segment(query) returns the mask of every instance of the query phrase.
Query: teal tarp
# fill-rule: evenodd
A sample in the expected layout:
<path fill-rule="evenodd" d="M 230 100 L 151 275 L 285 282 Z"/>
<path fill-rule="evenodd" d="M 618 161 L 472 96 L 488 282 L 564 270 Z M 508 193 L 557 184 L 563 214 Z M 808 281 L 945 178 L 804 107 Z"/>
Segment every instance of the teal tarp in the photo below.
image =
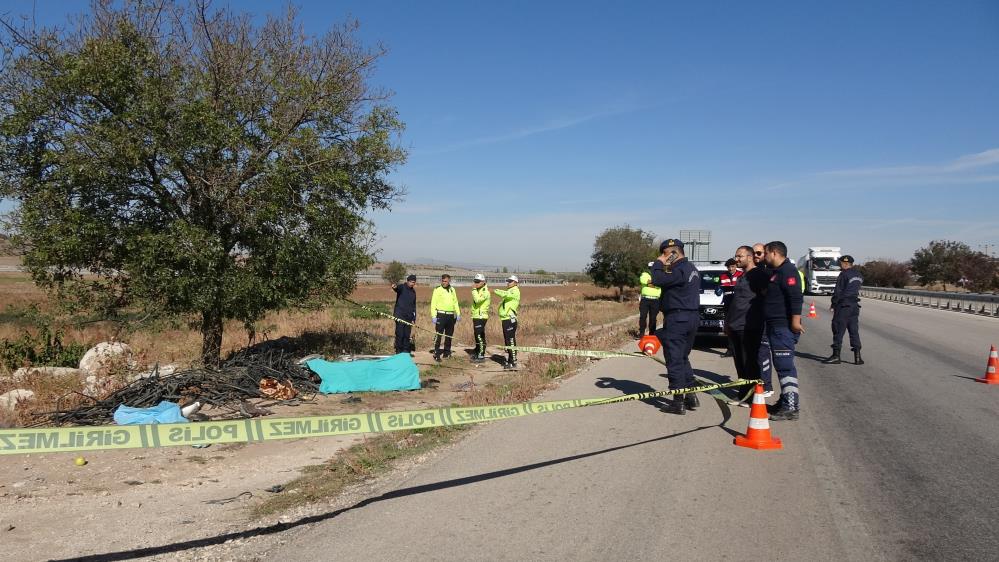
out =
<path fill-rule="evenodd" d="M 307 367 L 320 376 L 322 382 L 318 391 L 325 394 L 366 391 L 415 390 L 420 389 L 419 370 L 408 353 L 401 353 L 383 359 L 373 360 L 359 360 L 348 362 L 332 362 L 321 359 L 313 359 L 306 362 Z"/>

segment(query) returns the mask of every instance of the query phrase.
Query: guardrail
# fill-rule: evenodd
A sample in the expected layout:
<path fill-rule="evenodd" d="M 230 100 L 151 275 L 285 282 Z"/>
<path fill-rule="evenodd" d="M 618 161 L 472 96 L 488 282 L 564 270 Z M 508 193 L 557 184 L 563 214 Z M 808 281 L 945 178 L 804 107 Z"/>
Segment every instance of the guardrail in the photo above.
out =
<path fill-rule="evenodd" d="M 999 317 L 999 295 L 988 294 L 928 291 L 862 286 L 860 293 L 862 297 L 885 301 L 944 310 L 989 316 L 994 317 Z"/>

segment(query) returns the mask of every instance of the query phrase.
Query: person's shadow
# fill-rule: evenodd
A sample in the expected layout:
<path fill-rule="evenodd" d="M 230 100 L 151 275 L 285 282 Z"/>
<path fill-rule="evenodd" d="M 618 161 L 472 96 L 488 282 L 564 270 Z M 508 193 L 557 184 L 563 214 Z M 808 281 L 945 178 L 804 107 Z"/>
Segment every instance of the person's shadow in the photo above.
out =
<path fill-rule="evenodd" d="M 598 377 L 595 386 L 599 388 L 612 388 L 617 390 L 626 395 L 650 392 L 655 392 L 656 389 L 646 384 L 629 380 L 617 379 L 610 377 Z M 664 397 L 656 397 L 654 398 L 639 400 L 642 402 L 653 406 L 661 410 L 671 402 Z"/>
<path fill-rule="evenodd" d="M 811 360 L 818 362 L 824 361 L 827 357 L 817 355 L 810 353 L 798 351 L 795 351 L 795 357 Z"/>
<path fill-rule="evenodd" d="M 599 377 L 594 385 L 600 388 L 612 388 L 618 390 L 626 395 L 643 393 L 648 392 L 656 392 L 656 389 L 646 384 L 629 380 L 617 379 L 610 377 Z M 723 417 L 722 421 L 716 426 L 733 436 L 740 434 L 725 425 L 732 417 L 731 410 L 728 405 L 723 402 L 712 399 L 708 399 L 709 402 L 714 402 L 718 405 Z M 661 411 L 669 404 L 670 400 L 668 397 L 656 397 L 639 401 L 653 406 Z M 711 374 L 720 377 L 722 376 L 701 370 L 701 374 Z"/>

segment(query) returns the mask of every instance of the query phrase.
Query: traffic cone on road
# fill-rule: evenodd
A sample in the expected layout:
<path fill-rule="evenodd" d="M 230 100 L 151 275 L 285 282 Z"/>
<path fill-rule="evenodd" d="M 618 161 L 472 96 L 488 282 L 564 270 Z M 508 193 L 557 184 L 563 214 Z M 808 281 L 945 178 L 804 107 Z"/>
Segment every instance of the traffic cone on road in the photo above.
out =
<path fill-rule="evenodd" d="M 818 318 L 818 317 L 814 301 L 810 304 L 808 316 L 808 318 Z"/>
<path fill-rule="evenodd" d="M 993 344 L 991 347 L 988 361 L 985 376 L 981 378 L 975 379 L 979 382 L 990 384 L 999 384 L 999 357 L 996 348 Z"/>
<path fill-rule="evenodd" d="M 652 356 L 656 355 L 660 349 L 661 346 L 658 337 L 651 335 L 647 335 L 642 337 L 638 344 L 641 352 L 647 355 Z"/>
<path fill-rule="evenodd" d="M 763 395 L 764 389 L 762 384 L 757 384 L 754 393 L 748 428 L 746 434 L 735 437 L 734 445 L 760 450 L 781 449 L 782 444 L 779 438 L 771 436 L 769 425 L 769 417 L 766 404 Z"/>

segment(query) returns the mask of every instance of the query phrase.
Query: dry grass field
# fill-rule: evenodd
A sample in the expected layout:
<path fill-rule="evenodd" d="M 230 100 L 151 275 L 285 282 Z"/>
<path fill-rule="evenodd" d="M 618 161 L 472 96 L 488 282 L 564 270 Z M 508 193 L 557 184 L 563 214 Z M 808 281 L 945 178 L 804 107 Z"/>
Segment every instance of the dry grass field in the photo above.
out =
<path fill-rule="evenodd" d="M 627 326 L 598 331 L 592 328 L 612 323 L 635 312 L 634 303 L 619 303 L 613 298 L 615 291 L 582 284 L 523 288 L 518 343 L 525 346 L 544 345 L 572 348 L 608 349 L 623 341 Z M 318 310 L 298 310 L 274 312 L 256 324 L 255 343 L 285 337 L 306 343 L 302 353 L 319 353 L 332 357 L 345 353 L 391 353 L 394 325 L 391 320 L 339 300 L 334 306 Z M 114 325 L 93 323 L 82 326 L 55 323 L 51 328 L 62 330 L 64 343 L 78 343 L 88 346 L 115 338 L 128 343 L 136 354 L 140 365 L 173 364 L 183 367 L 197 362 L 201 344 L 200 333 L 190 325 L 150 327 L 141 326 L 117 333 Z M 509 381 L 478 387 L 460 400 L 465 403 L 492 403 L 524 399 L 543 389 L 549 383 L 572 369 L 581 360 L 545 355 L 529 355 L 521 358 L 522 369 Z M 33 305 L 44 311 L 52 311 L 45 295 L 24 275 L 11 273 L 0 276 L 0 339 L 15 340 L 27 333 L 38 334 L 38 327 L 24 311 Z M 83 387 L 79 381 L 49 377 L 31 377 L 18 384 L 0 376 L 0 394 L 16 387 L 35 391 L 37 399 L 18 408 L 17 416 L 4 422 L 18 425 L 31 422 L 33 413 L 51 410 L 58 398 Z M 350 298 L 380 312 L 391 312 L 395 293 L 387 286 L 361 285 Z M 418 350 L 425 352 L 432 347 L 433 333 L 427 310 L 432 287 L 417 286 L 418 325 L 425 330 L 414 330 Z M 246 346 L 250 341 L 241 323 L 231 322 L 227 325 L 223 345 L 223 356 Z M 470 316 L 465 316 L 458 325 L 455 334 L 456 363 L 473 341 Z M 491 345 L 503 344 L 499 319 L 493 314 L 487 330 L 487 339 Z M 470 288 L 457 288 L 463 307 L 467 311 Z M 426 377 L 432 377 L 436 366 L 425 364 L 421 370 Z M 461 364 L 443 368 L 455 371 L 465 368 L 463 359 Z M 0 367 L 0 375 L 10 369 Z"/>

